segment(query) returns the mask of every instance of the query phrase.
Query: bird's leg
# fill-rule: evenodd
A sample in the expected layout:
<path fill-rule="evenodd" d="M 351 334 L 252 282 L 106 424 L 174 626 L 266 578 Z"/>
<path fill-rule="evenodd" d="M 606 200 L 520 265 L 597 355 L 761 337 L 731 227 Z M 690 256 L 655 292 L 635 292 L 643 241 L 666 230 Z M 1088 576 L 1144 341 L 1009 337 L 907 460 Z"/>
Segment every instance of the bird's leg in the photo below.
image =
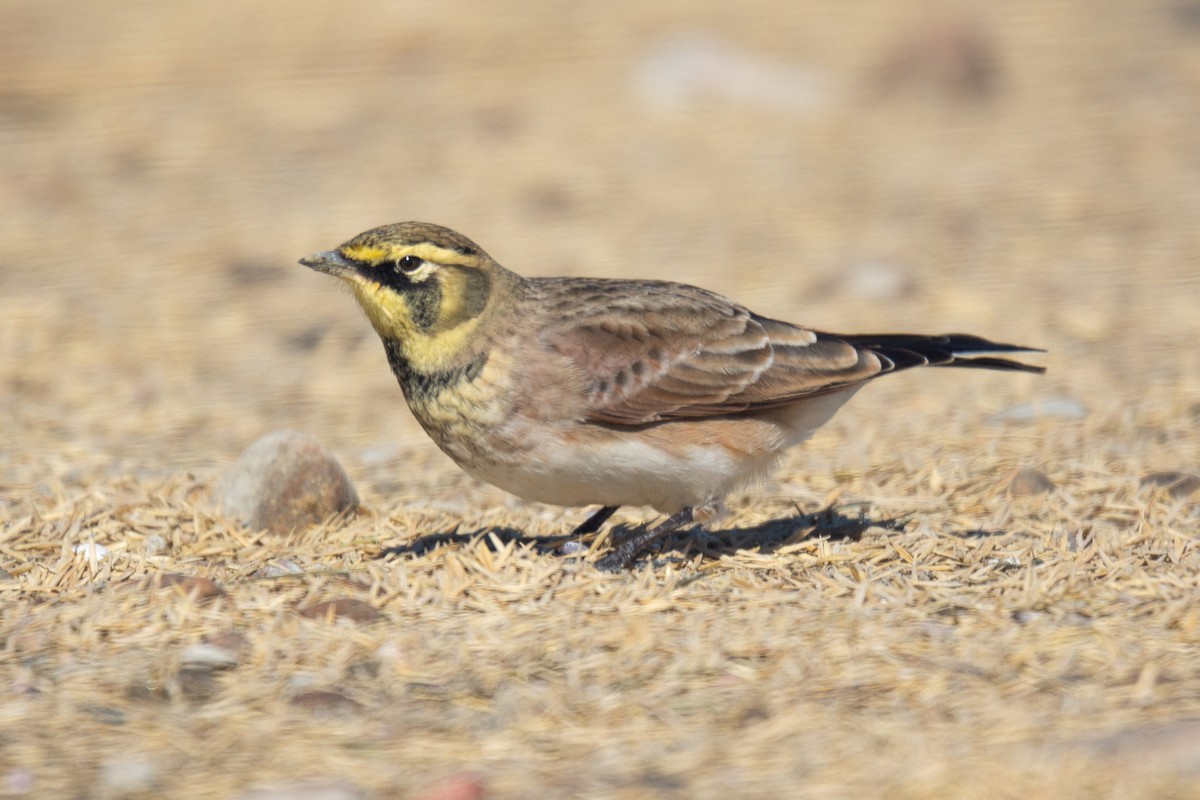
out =
<path fill-rule="evenodd" d="M 602 571 L 617 572 L 628 568 L 638 555 L 652 543 L 670 534 L 694 520 L 692 507 L 685 507 L 660 524 L 641 533 L 623 542 L 608 554 L 596 562 L 596 567 Z"/>
<path fill-rule="evenodd" d="M 581 536 L 597 532 L 611 517 L 614 513 L 618 510 L 619 506 L 603 506 L 595 512 L 573 530 L 568 536 L 572 539 Z"/>
<path fill-rule="evenodd" d="M 578 539 L 583 536 L 597 532 L 619 508 L 618 506 L 602 506 L 568 534 L 560 536 L 548 537 L 539 540 L 542 547 L 550 547 L 563 555 L 573 555 L 585 549 Z"/>

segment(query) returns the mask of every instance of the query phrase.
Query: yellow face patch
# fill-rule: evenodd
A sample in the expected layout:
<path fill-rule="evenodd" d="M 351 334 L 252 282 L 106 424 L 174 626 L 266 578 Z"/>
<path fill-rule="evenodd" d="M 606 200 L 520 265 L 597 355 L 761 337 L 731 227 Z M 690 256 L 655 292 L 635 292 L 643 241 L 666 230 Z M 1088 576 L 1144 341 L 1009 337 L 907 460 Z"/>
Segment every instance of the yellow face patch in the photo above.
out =
<path fill-rule="evenodd" d="M 346 276 L 356 297 L 372 325 L 379 335 L 391 338 L 402 339 L 411 336 L 414 330 L 406 305 L 402 298 L 393 291 L 358 274 L 352 273 Z"/>
<path fill-rule="evenodd" d="M 389 255 L 389 249 L 376 245 L 343 245 L 339 250 L 342 256 L 350 260 L 361 263 L 375 265 L 383 263 Z"/>
<path fill-rule="evenodd" d="M 438 324 L 424 327 L 414 319 L 413 297 L 404 295 L 357 272 L 351 272 L 344 275 L 373 327 L 382 339 L 393 344 L 416 372 L 433 372 L 442 370 L 453 364 L 458 353 L 468 345 L 478 327 L 485 297 L 478 300 L 461 294 L 466 287 L 461 278 L 448 280 L 450 292 L 439 292 L 441 306 L 438 310 Z M 452 275 L 465 269 L 461 267 L 443 271 L 442 276 Z"/>
<path fill-rule="evenodd" d="M 490 258 L 470 241 L 438 227 L 413 223 L 372 229 L 344 243 L 337 251 L 351 266 L 338 274 L 348 282 L 374 328 L 389 348 L 389 353 L 404 360 L 410 369 L 423 373 L 441 371 L 453 365 L 475 335 L 491 293 Z"/>

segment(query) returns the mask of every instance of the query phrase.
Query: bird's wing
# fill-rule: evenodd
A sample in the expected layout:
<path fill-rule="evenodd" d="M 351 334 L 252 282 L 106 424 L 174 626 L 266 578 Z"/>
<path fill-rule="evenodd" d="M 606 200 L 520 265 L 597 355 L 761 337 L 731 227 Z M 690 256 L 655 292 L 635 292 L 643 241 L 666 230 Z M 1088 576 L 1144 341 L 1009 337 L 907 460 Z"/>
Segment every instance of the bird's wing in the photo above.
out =
<path fill-rule="evenodd" d="M 802 397 L 822 394 L 858 384 L 894 367 L 871 350 L 789 324 L 760 317 L 721 296 L 690 286 L 668 283 L 582 281 L 566 294 L 575 301 L 562 309 L 563 318 L 551 322 L 543 331 L 543 344 L 568 360 L 585 379 L 584 414 L 588 421 L 632 426 L 670 419 L 715 416 L 780 405 Z"/>

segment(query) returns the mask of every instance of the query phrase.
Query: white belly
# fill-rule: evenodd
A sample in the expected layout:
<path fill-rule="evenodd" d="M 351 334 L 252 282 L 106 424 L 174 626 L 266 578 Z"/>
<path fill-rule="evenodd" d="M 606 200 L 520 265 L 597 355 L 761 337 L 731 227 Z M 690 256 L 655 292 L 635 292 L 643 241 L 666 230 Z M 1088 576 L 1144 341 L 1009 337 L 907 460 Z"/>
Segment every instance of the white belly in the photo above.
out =
<path fill-rule="evenodd" d="M 804 400 L 781 408 L 758 420 L 759 427 L 768 420 L 776 432 L 771 447 L 743 453 L 714 442 L 682 445 L 670 436 L 672 422 L 658 430 L 667 434 L 656 441 L 639 430 L 612 430 L 612 436 L 597 439 L 573 438 L 569 446 L 553 433 L 546 433 L 536 445 L 525 452 L 518 463 L 465 463 L 461 466 L 476 477 L 520 497 L 553 505 L 576 506 L 597 504 L 615 506 L 649 506 L 669 515 L 685 507 L 716 507 L 731 492 L 764 478 L 786 449 L 805 440 L 854 394 L 855 389 Z"/>
<path fill-rule="evenodd" d="M 773 453 L 756 458 L 738 457 L 719 445 L 696 445 L 684 448 L 672 448 L 671 452 L 635 439 L 632 435 L 604 442 L 566 447 L 551 444 L 535 452 L 537 457 L 519 465 L 492 464 L 464 466 L 474 476 L 525 499 L 562 506 L 604 505 L 619 506 L 649 506 L 669 515 L 687 506 L 701 506 L 717 501 L 738 487 L 765 475 L 778 456 Z"/>

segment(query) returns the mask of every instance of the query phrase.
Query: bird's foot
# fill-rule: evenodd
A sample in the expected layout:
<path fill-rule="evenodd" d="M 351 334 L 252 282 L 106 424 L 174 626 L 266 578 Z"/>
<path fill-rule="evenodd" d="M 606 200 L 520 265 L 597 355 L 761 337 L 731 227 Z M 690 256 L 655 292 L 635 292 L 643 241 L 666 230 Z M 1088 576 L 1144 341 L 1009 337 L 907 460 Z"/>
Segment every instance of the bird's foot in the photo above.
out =
<path fill-rule="evenodd" d="M 676 513 L 660 524 L 628 539 L 616 547 L 608 554 L 596 562 L 596 567 L 602 571 L 611 572 L 618 572 L 628 569 L 637 557 L 650 545 L 693 521 L 693 508 L 687 507 Z"/>

